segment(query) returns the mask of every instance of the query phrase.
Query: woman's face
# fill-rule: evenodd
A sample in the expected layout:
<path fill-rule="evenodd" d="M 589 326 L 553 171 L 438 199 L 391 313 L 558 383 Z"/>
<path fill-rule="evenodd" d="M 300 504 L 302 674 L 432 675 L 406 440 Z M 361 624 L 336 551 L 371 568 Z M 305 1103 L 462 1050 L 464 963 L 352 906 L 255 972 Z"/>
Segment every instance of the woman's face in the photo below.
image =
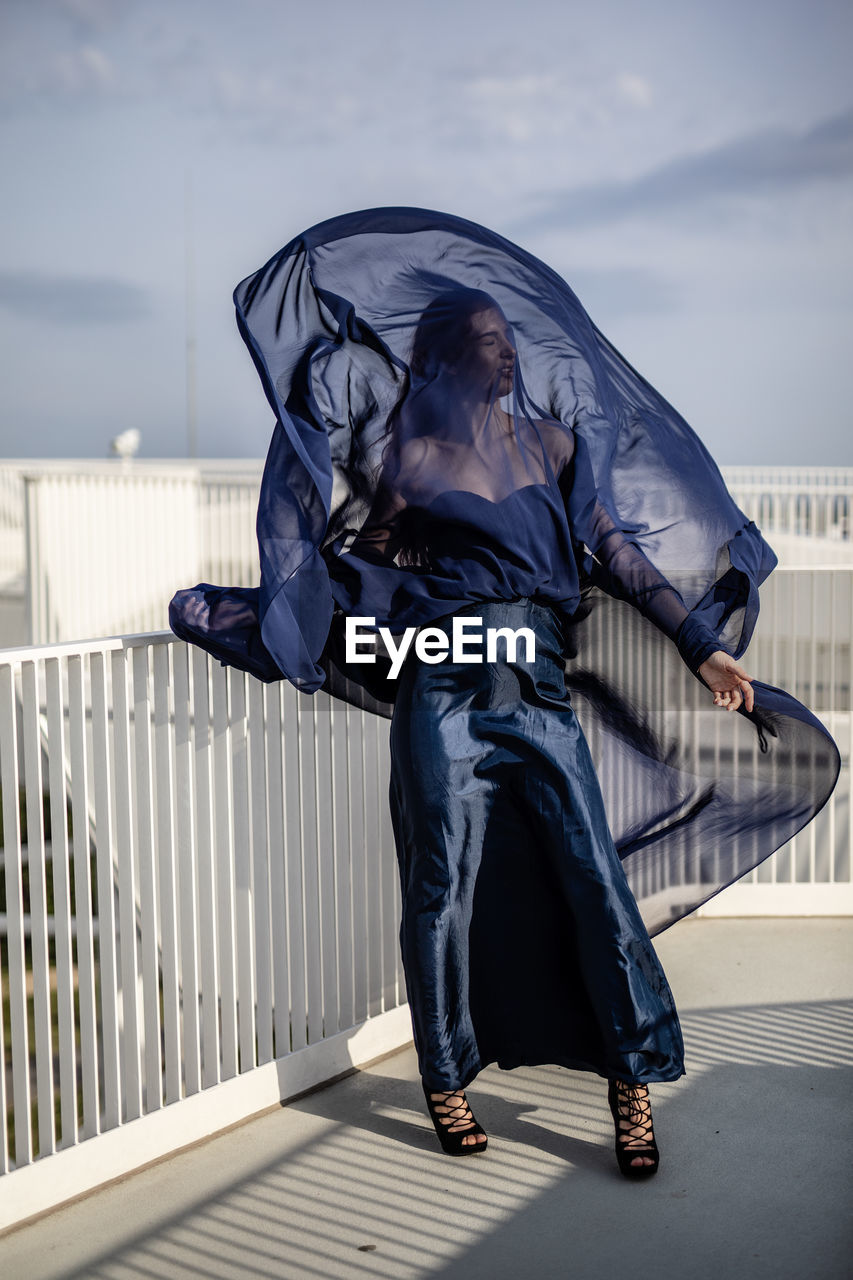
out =
<path fill-rule="evenodd" d="M 487 398 L 504 396 L 512 389 L 516 355 L 516 351 L 506 318 L 497 306 L 473 314 L 469 320 L 468 335 L 463 350 L 454 362 L 455 375 L 473 388 L 481 389 Z"/>

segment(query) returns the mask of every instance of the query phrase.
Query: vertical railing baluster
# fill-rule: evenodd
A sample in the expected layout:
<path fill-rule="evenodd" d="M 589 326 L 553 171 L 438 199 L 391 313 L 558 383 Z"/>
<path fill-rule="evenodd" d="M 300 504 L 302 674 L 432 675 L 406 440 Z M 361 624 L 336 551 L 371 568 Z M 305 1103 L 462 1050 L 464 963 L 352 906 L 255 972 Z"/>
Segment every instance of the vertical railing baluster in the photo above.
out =
<path fill-rule="evenodd" d="M 354 1009 L 356 1022 L 363 1020 L 368 1013 L 368 960 L 367 861 L 369 849 L 366 833 L 365 796 L 366 791 L 364 737 L 365 715 L 352 707 L 347 707 L 348 736 L 348 770 L 350 782 L 349 800 L 351 860 L 353 955 Z"/>
<path fill-rule="evenodd" d="M 175 839 L 177 850 L 177 873 L 180 1007 L 183 1078 L 187 1097 L 201 1089 L 201 1049 L 198 947 L 198 878 L 196 870 L 196 829 L 194 805 L 192 720 L 188 646 L 171 644 L 174 686 L 175 782 Z"/>
<path fill-rule="evenodd" d="M 95 812 L 94 830 L 95 834 L 98 916 L 98 957 L 101 1021 L 101 1056 L 103 1067 L 102 1123 L 105 1129 L 115 1128 L 121 1121 L 120 1040 L 120 1021 L 116 901 L 117 885 L 115 873 L 118 863 L 113 817 L 112 772 L 110 745 L 110 721 L 111 707 L 108 688 L 108 671 L 105 653 L 93 652 L 90 658 L 92 736 Z"/>
<path fill-rule="evenodd" d="M 162 1107 L 160 983 L 158 944 L 157 892 L 154 829 L 151 729 L 148 652 L 146 647 L 139 645 L 131 649 L 131 662 L 133 701 L 133 752 L 135 787 L 135 818 L 138 854 L 138 883 L 140 935 L 140 964 L 144 1034 L 144 1102 L 146 1114 Z"/>
<path fill-rule="evenodd" d="M 379 811 L 379 837 L 376 851 L 381 879 L 382 954 L 382 1007 L 387 1010 L 396 1007 L 399 1001 L 398 990 L 398 976 L 400 893 L 388 797 L 390 771 L 388 723 L 377 723 L 377 784 Z"/>
<path fill-rule="evenodd" d="M 378 740 L 376 718 L 362 714 L 365 770 L 364 776 L 366 853 L 365 858 L 367 925 L 367 971 L 368 1015 L 373 1017 L 382 1010 L 382 960 L 383 956 L 382 937 L 381 893 L 382 885 L 379 851 L 380 845 L 380 798 L 378 792 L 377 765 Z"/>
<path fill-rule="evenodd" d="M 214 853 L 216 877 L 218 954 L 218 986 L 220 997 L 221 1079 L 228 1079 L 238 1074 L 237 995 L 234 905 L 235 893 L 232 815 L 233 793 L 231 758 L 232 737 L 229 718 L 228 677 L 224 667 L 212 666 L 210 670 L 212 683 L 214 792 Z"/>
<path fill-rule="evenodd" d="M 231 759 L 232 765 L 234 874 L 236 893 L 234 907 L 236 932 L 237 982 L 237 999 L 240 1072 L 246 1072 L 256 1065 L 255 1022 L 255 995 L 251 826 L 249 802 L 248 756 L 245 678 L 244 673 L 232 670 L 229 677 L 231 693 Z"/>
<path fill-rule="evenodd" d="M 84 662 L 83 656 L 73 655 L 68 658 L 69 751 L 71 770 L 71 796 L 73 872 L 79 1014 L 80 1056 L 82 1076 L 83 1110 L 82 1138 L 91 1137 L 100 1130 L 100 1111 L 97 1046 L 98 1042 L 90 839 L 89 834 L 89 796 L 86 725 L 87 715 Z"/>
<path fill-rule="evenodd" d="M 270 902 L 273 999 L 273 1027 L 275 1056 L 279 1058 L 290 1051 L 289 969 L 288 960 L 289 934 L 287 919 L 287 904 L 285 874 L 285 801 L 282 709 L 283 683 L 275 683 L 264 686 L 266 734 L 266 755 L 268 810 L 268 838 L 270 865 Z"/>
<path fill-rule="evenodd" d="M 305 938 L 302 839 L 302 810 L 299 755 L 300 749 L 299 696 L 293 686 L 287 685 L 283 689 L 283 742 L 285 797 L 285 850 L 287 913 L 286 930 L 290 991 L 290 1049 L 297 1050 L 307 1045 L 307 1005 L 305 959 Z"/>
<path fill-rule="evenodd" d="M 332 758 L 335 888 L 335 930 L 337 946 L 339 1017 L 339 1029 L 345 1029 L 354 1025 L 354 976 L 352 926 L 352 842 L 349 821 L 348 725 L 347 706 L 339 701 L 331 700 L 329 709 Z"/>
<path fill-rule="evenodd" d="M 142 1089 L 136 896 L 136 834 L 133 819 L 130 703 L 128 695 L 128 651 L 118 650 L 111 654 L 113 705 L 113 745 L 115 764 L 115 803 L 121 987 L 121 1053 L 123 1118 L 130 1121 L 142 1114 Z"/>
<path fill-rule="evenodd" d="M 301 694 L 298 698 L 300 802 L 304 933 L 303 938 L 308 1044 L 321 1040 L 323 1035 L 322 1014 L 322 956 L 320 932 L 318 861 L 318 823 L 316 787 L 317 765 L 316 755 L 317 739 L 315 722 L 316 706 L 315 699 Z"/>
<path fill-rule="evenodd" d="M 17 1166 L 31 1163 L 33 1156 L 30 1080 L 30 1056 L 28 1023 L 21 825 L 18 797 L 20 784 L 17 733 L 16 682 L 15 671 L 11 664 L 4 664 L 0 671 L 0 778 L 2 784 L 6 902 L 6 952 L 8 977 L 14 1131 L 14 1159 Z"/>
<path fill-rule="evenodd" d="M 73 1146 L 78 1140 L 77 1058 L 75 1016 L 75 968 L 73 950 L 71 913 L 70 856 L 67 815 L 65 709 L 60 658 L 50 658 L 45 663 L 45 683 L 48 744 L 48 776 L 51 836 L 55 965 L 56 969 L 57 1047 L 59 1070 L 61 1147 Z M 105 940 L 99 935 L 99 958 Z"/>
<path fill-rule="evenodd" d="M 180 971 L 178 925 L 178 889 L 175 842 L 176 808 L 174 777 L 174 734 L 170 693 L 172 686 L 169 657 L 171 645 L 155 644 L 152 651 L 154 737 L 154 776 L 156 879 L 159 895 L 159 933 L 162 1000 L 164 1070 L 163 1075 L 164 1099 L 167 1104 L 176 1101 L 181 1097 Z"/>
<path fill-rule="evenodd" d="M 330 698 L 324 691 L 314 694 L 316 749 L 316 782 L 315 791 L 319 904 L 318 928 L 321 946 L 322 987 L 321 1008 L 323 1035 L 327 1037 L 338 1029 L 339 1011 L 337 946 L 335 930 L 334 808 Z"/>
<path fill-rule="evenodd" d="M 216 852 L 213 795 L 213 752 L 211 742 L 210 690 L 209 659 L 203 651 L 194 646 L 191 651 L 192 669 L 192 735 L 196 839 L 193 849 L 197 859 L 198 909 L 198 966 L 201 995 L 201 1083 L 204 1088 L 217 1083 L 221 1077 L 218 955 L 219 935 L 217 904 Z M 191 866 L 181 878 L 187 892 L 192 882 Z M 189 945 L 189 934 L 182 940 Z"/>
<path fill-rule="evenodd" d="M 38 1152 L 41 1157 L 56 1150 L 56 1129 L 54 1111 L 54 1084 L 49 950 L 47 925 L 46 854 L 43 802 L 42 753 L 38 680 L 40 673 L 35 661 L 24 661 L 21 666 L 21 722 L 23 731 L 25 800 L 27 821 L 27 853 L 30 935 L 37 1114 Z"/>
<path fill-rule="evenodd" d="M 273 997 L 270 898 L 270 863 L 271 849 L 268 837 L 267 800 L 268 794 L 265 743 L 267 736 L 264 709 L 264 686 L 251 677 L 248 681 L 248 720 L 251 799 L 250 808 L 251 814 L 254 950 L 256 981 L 256 1008 L 257 1062 L 261 1064 L 273 1060 Z"/>

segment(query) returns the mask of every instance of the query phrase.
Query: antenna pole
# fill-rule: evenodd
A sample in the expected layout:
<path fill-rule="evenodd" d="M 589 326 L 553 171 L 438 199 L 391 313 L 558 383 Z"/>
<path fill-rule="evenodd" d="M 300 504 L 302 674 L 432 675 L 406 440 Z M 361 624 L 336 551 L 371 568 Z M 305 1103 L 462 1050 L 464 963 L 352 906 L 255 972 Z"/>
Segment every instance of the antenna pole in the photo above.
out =
<path fill-rule="evenodd" d="M 185 172 L 184 197 L 185 278 L 186 348 L 186 421 L 187 457 L 196 458 L 198 450 L 196 343 L 195 288 L 195 257 L 193 215 L 193 191 L 191 170 L 188 166 Z"/>

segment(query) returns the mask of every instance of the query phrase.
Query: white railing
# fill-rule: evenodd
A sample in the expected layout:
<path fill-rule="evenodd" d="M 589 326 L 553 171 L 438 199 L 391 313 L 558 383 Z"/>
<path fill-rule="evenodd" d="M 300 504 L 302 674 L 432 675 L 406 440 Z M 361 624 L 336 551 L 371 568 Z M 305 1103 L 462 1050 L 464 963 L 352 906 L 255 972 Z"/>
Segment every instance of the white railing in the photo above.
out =
<path fill-rule="evenodd" d="M 770 915 L 853 914 L 853 845 L 851 757 L 853 753 L 853 642 L 853 567 L 800 568 L 776 569 L 761 590 L 762 607 L 752 644 L 741 660 L 753 678 L 790 692 L 818 716 L 832 735 L 842 754 L 840 779 L 826 806 L 800 834 L 702 910 L 703 914 Z M 586 621 L 583 661 L 605 679 L 613 678 L 631 702 L 650 706 L 649 727 L 663 744 L 680 739 L 699 777 L 711 778 L 720 769 L 723 777 L 735 780 L 745 771 L 749 774 L 758 749 L 756 731 L 741 717 L 727 715 L 712 707 L 707 692 L 685 667 L 673 645 L 661 642 L 653 627 L 629 606 L 603 598 Z M 681 903 L 701 900 L 704 881 L 691 882 L 687 865 L 675 873 L 683 877 L 661 884 L 659 866 L 631 870 L 633 892 L 648 903 L 647 919 L 662 920 L 677 912 Z M 645 812 L 647 780 L 627 766 L 620 752 L 604 752 L 601 737 L 592 726 L 586 731 L 605 795 L 639 813 Z M 751 832 L 745 831 L 741 849 L 728 840 L 715 851 L 706 871 L 717 884 L 733 881 L 750 850 Z M 584 722 L 582 692 L 576 697 L 579 719 Z M 641 637 L 646 630 L 657 643 L 645 643 Z M 798 766 L 806 771 L 812 763 L 804 757 Z"/>
<path fill-rule="evenodd" d="M 761 591 L 761 613 L 750 649 L 743 659 L 751 675 L 791 693 L 812 710 L 828 728 L 841 752 L 842 766 L 838 784 L 827 805 L 809 826 L 757 869 L 701 910 L 703 914 L 853 914 L 853 772 L 853 568 L 814 568 L 803 566 L 775 570 Z"/>
<path fill-rule="evenodd" d="M 742 483 L 749 486 L 775 483 L 787 485 L 801 484 L 806 487 L 837 488 L 848 489 L 853 488 L 853 466 L 813 466 L 801 464 L 770 464 L 761 466 L 748 464 L 725 465 L 721 469 L 727 483 Z"/>
<path fill-rule="evenodd" d="M 165 634 L 0 653 L 0 778 L 3 806 L 5 914 L 2 955 L 9 1024 L 0 1027 L 0 1167 L 6 1172 L 0 1227 L 85 1188 L 219 1127 L 411 1038 L 398 951 L 399 894 L 387 802 L 387 723 L 324 696 L 304 697 L 286 683 L 263 686 Z"/>
<path fill-rule="evenodd" d="M 841 467 L 818 468 L 777 466 L 773 467 L 730 466 L 721 468 L 724 479 L 738 505 L 773 542 L 772 534 L 788 534 L 805 537 L 849 540 L 853 534 L 853 468 Z"/>

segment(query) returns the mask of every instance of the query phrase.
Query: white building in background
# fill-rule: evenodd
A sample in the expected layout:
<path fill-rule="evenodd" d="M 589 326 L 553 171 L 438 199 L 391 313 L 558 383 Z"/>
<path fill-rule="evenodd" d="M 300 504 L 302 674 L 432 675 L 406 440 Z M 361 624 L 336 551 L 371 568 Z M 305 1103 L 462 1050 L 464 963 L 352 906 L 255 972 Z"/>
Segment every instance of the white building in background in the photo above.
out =
<path fill-rule="evenodd" d="M 119 461 L 0 461 L 0 648 L 162 630 L 168 626 L 167 605 L 175 589 L 200 581 L 251 586 L 259 579 L 255 516 L 263 463 L 249 461 L 141 462 Z"/>

